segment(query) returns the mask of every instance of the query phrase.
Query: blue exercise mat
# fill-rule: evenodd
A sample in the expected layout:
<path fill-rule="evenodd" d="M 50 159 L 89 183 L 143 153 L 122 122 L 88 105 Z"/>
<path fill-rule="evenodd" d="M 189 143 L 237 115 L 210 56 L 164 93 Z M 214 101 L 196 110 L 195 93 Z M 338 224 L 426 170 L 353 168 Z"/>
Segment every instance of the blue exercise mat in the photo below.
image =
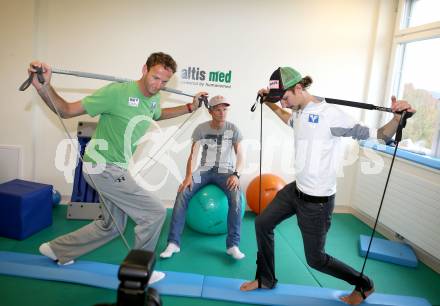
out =
<path fill-rule="evenodd" d="M 417 267 L 418 261 L 416 256 L 412 248 L 406 244 L 402 243 L 379 238 L 373 238 L 373 239 L 368 257 L 371 258 L 400 265 L 411 267 Z M 370 237 L 365 235 L 360 235 L 360 241 L 359 245 L 360 255 L 365 257 L 368 247 L 370 241 Z"/>
<path fill-rule="evenodd" d="M 61 266 L 50 260 L 44 256 L 20 253 L 8 252 L 0 252 L 0 274 L 19 276 L 40 279 L 51 280 L 75 283 L 116 290 L 120 284 L 117 276 L 119 265 L 86 261 L 76 261 L 73 265 Z M 201 297 L 204 276 L 197 274 L 164 271 L 166 277 L 162 280 L 150 286 L 156 289 L 162 294 L 167 295 L 194 297 Z"/>
<path fill-rule="evenodd" d="M 350 292 L 332 289 L 288 284 L 278 284 L 273 290 L 262 289 L 246 292 L 239 291 L 240 286 L 245 280 L 219 277 L 206 276 L 203 287 L 202 297 L 217 300 L 224 300 L 265 305 L 291 305 L 314 306 L 322 305 L 331 306 L 335 306 L 348 305 L 339 300 L 340 297 Z M 389 306 L 430 306 L 431 304 L 426 299 L 422 298 L 374 293 L 365 300 L 362 305 Z"/>
<path fill-rule="evenodd" d="M 271 290 L 257 290 L 250 292 L 240 292 L 239 287 L 245 280 L 210 276 L 188 273 L 163 271 L 167 274 L 164 279 L 151 286 L 164 295 L 181 296 L 241 302 L 246 303 L 272 305 L 301 305 L 305 306 L 326 305 L 330 306 L 337 305 L 347 305 L 339 300 L 339 297 L 349 292 L 317 287 L 283 284 L 278 284 L 276 288 Z M 86 261 L 76 261 L 74 265 L 64 266 L 59 266 L 54 262 L 43 256 L 38 255 L 10 252 L 0 252 L 0 274 L 75 283 L 111 289 L 117 289 L 119 285 L 117 277 L 118 265 Z M 374 293 L 362 305 L 389 306 L 430 306 L 429 302 L 422 298 L 403 296 L 380 294 Z"/>

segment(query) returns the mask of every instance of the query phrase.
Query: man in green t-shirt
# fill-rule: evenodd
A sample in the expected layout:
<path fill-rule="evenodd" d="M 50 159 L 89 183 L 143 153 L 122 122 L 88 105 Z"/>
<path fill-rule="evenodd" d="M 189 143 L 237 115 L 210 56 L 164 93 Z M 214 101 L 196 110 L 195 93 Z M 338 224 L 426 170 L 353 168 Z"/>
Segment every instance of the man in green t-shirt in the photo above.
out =
<path fill-rule="evenodd" d="M 71 233 L 59 237 L 40 246 L 40 252 L 62 265 L 73 263 L 74 259 L 101 246 L 119 235 L 118 227 L 124 231 L 128 215 L 136 223 L 134 248 L 154 251 L 167 212 L 159 198 L 139 186 L 127 170 L 129 160 L 136 149 L 136 143 L 146 132 L 152 120 L 162 120 L 184 115 L 197 109 L 202 96 L 207 96 L 206 91 L 196 94 L 192 103 L 170 108 L 160 108 L 160 98 L 159 91 L 164 88 L 177 69 L 176 63 L 170 55 L 159 52 L 150 55 L 142 69 L 142 76 L 139 80 L 123 83 L 111 83 L 79 101 L 69 102 L 60 97 L 50 84 L 52 71 L 49 65 L 36 61 L 30 64 L 29 73 L 35 72 L 40 66 L 43 70 L 44 84 L 40 84 L 35 73 L 32 83 L 43 100 L 54 113 L 58 112 L 62 118 L 70 118 L 86 114 L 93 116 L 100 115 L 96 131 L 88 145 L 84 157 L 83 175 L 85 179 L 93 188 L 97 189 L 104 200 L 107 208 L 102 211 L 103 219 L 95 221 Z M 156 271 L 149 282 L 156 281 L 165 275 Z"/>

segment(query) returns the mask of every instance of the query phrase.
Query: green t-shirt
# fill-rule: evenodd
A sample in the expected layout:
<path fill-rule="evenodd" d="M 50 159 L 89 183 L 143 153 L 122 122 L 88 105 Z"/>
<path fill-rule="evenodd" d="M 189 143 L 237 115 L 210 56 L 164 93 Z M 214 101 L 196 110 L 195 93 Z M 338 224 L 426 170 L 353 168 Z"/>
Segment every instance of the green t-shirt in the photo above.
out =
<path fill-rule="evenodd" d="M 149 97 L 145 97 L 139 89 L 135 81 L 124 83 L 112 83 L 100 89 L 93 94 L 84 98 L 82 104 L 87 113 L 93 117 L 100 114 L 100 118 L 95 132 L 91 140 L 87 146 L 83 161 L 95 163 L 112 163 L 122 167 L 127 168 L 128 163 L 137 146 L 136 143 L 145 133 L 150 125 L 152 119 L 157 120 L 161 114 L 159 94 Z"/>

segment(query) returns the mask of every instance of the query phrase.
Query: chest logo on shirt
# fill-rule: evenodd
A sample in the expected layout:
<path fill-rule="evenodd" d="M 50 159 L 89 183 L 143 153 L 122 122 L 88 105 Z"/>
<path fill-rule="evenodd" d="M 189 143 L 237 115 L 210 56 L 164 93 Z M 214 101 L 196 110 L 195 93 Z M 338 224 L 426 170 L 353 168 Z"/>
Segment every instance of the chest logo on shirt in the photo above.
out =
<path fill-rule="evenodd" d="M 149 106 L 150 110 L 154 110 L 156 108 L 157 104 L 157 103 L 158 102 L 154 101 L 150 103 L 150 108 Z"/>
<path fill-rule="evenodd" d="M 308 121 L 308 122 L 313 123 L 319 123 L 319 115 L 313 114 L 309 114 Z"/>
<path fill-rule="evenodd" d="M 139 102 L 140 102 L 139 98 L 135 97 L 129 97 L 128 100 L 128 105 L 132 107 L 137 107 L 139 106 Z"/>

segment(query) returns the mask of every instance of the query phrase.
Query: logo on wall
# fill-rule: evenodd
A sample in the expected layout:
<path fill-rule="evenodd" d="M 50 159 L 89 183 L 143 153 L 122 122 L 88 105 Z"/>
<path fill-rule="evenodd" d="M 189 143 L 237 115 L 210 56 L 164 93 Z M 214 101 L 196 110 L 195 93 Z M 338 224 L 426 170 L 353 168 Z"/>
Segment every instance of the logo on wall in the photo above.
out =
<path fill-rule="evenodd" d="M 182 69 L 180 75 L 183 84 L 195 85 L 201 87 L 212 87 L 227 88 L 231 88 L 232 84 L 232 71 L 209 71 L 203 70 L 198 67 L 191 67 Z"/>

